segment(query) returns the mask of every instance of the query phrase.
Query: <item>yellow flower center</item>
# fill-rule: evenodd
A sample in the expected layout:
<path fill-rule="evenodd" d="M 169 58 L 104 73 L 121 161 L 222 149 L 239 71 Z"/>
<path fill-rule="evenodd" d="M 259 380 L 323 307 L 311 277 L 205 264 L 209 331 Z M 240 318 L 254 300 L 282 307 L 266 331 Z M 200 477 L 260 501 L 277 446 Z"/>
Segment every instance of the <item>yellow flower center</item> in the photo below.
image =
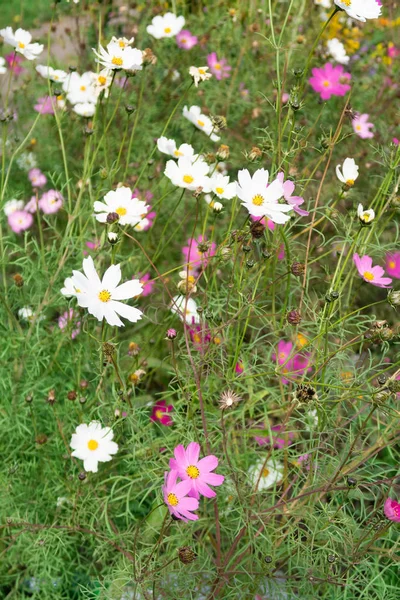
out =
<path fill-rule="evenodd" d="M 123 62 L 122 58 L 114 56 L 111 61 L 112 63 L 113 64 L 117 66 L 122 66 Z"/>
<path fill-rule="evenodd" d="M 99 292 L 98 296 L 99 300 L 105 303 L 110 301 L 111 299 L 111 295 L 109 291 L 107 290 L 103 290 Z"/>
<path fill-rule="evenodd" d="M 363 278 L 369 281 L 373 281 L 374 279 L 374 275 L 370 272 L 366 271 L 363 276 L 365 277 Z"/>
<path fill-rule="evenodd" d="M 59 77 L 58 75 L 53 75 L 54 80 L 56 81 L 60 78 Z"/>
<path fill-rule="evenodd" d="M 86 86 L 82 85 L 81 87 L 80 85 L 80 91 L 86 91 Z"/>
<path fill-rule="evenodd" d="M 127 209 L 123 207 L 120 207 L 116 209 L 116 213 L 120 216 L 123 216 L 127 214 Z"/>
<path fill-rule="evenodd" d="M 361 219 L 366 223 L 368 223 L 370 219 L 370 215 L 369 215 L 365 213 L 361 216 Z"/>
<path fill-rule="evenodd" d="M 351 5 L 351 0 L 342 0 L 343 3 L 348 7 L 352 6 Z"/>
<path fill-rule="evenodd" d="M 105 85 L 107 81 L 106 77 L 102 76 L 99 76 L 98 79 L 99 84 L 101 85 Z"/>
<path fill-rule="evenodd" d="M 81 290 L 80 289 L 75 287 L 76 288 L 74 288 L 76 293 L 81 293 Z"/>
<path fill-rule="evenodd" d="M 183 177 L 183 181 L 188 184 L 191 184 L 194 180 L 194 178 L 190 175 L 184 175 Z"/>
<path fill-rule="evenodd" d="M 354 186 L 354 182 L 355 183 L 353 179 L 350 179 L 346 181 L 346 185 L 350 187 Z"/>
<path fill-rule="evenodd" d="M 266 478 L 270 473 L 270 472 L 267 468 L 263 468 L 262 472 L 261 473 L 261 477 Z"/>
<path fill-rule="evenodd" d="M 170 27 L 166 27 L 164 30 L 165 33 L 168 34 L 172 32 L 170 31 L 172 31 Z"/>
<path fill-rule="evenodd" d="M 361 131 L 362 128 L 361 125 L 357 125 L 356 128 L 357 131 Z"/>
<path fill-rule="evenodd" d="M 167 502 L 168 500 L 169 505 L 173 506 L 177 506 L 179 503 L 179 501 L 176 495 L 172 493 L 169 493 L 167 497 Z"/>
<path fill-rule="evenodd" d="M 214 66 L 215 69 L 220 70 L 221 68 L 221 67 L 220 63 L 216 63 Z"/>
<path fill-rule="evenodd" d="M 183 153 L 177 150 L 176 151 L 175 149 L 174 154 L 176 157 L 183 156 Z"/>
<path fill-rule="evenodd" d="M 161 419 L 164 415 L 164 412 L 160 409 L 159 409 L 155 411 L 155 415 L 157 419 Z"/>
<path fill-rule="evenodd" d="M 127 47 L 126 46 L 126 44 L 123 40 L 119 40 L 119 42 L 118 42 L 120 47 L 123 48 Z"/>
<path fill-rule="evenodd" d="M 197 123 L 199 126 L 200 127 L 204 127 L 205 125 L 205 123 L 203 121 L 199 120 L 198 119 Z"/>
<path fill-rule="evenodd" d="M 90 440 L 89 440 L 87 445 L 89 450 L 93 451 L 97 449 L 99 445 L 97 441 L 92 439 Z"/>
<path fill-rule="evenodd" d="M 389 268 L 393 269 L 397 266 L 396 265 L 395 261 L 390 261 L 389 264 Z"/>
<path fill-rule="evenodd" d="M 264 202 L 264 197 L 260 194 L 256 194 L 252 199 L 252 201 L 253 205 L 258 206 L 262 206 Z"/>
<path fill-rule="evenodd" d="M 201 337 L 199 333 L 195 333 L 193 336 L 193 341 L 198 344 L 200 344 L 202 340 L 201 341 Z"/>
<path fill-rule="evenodd" d="M 278 354 L 280 360 L 284 360 L 286 358 L 286 354 L 282 352 L 280 352 L 279 355 Z"/>
<path fill-rule="evenodd" d="M 205 75 L 206 73 L 206 71 L 204 69 L 200 68 L 199 67 L 198 71 L 200 75 Z"/>
<path fill-rule="evenodd" d="M 220 187 L 219 187 L 216 188 L 216 193 L 221 195 L 222 193 L 223 195 L 224 189 Z"/>
<path fill-rule="evenodd" d="M 330 86 L 330 82 L 326 80 L 323 82 L 323 86 L 326 87 L 326 88 Z"/>
<path fill-rule="evenodd" d="M 25 48 L 25 44 L 22 42 L 20 42 L 19 41 L 18 46 L 20 49 L 24 49 Z"/>
<path fill-rule="evenodd" d="M 199 469 L 195 466 L 193 465 L 191 465 L 187 467 L 186 472 L 188 476 L 192 479 L 196 479 L 200 476 L 200 472 Z"/>

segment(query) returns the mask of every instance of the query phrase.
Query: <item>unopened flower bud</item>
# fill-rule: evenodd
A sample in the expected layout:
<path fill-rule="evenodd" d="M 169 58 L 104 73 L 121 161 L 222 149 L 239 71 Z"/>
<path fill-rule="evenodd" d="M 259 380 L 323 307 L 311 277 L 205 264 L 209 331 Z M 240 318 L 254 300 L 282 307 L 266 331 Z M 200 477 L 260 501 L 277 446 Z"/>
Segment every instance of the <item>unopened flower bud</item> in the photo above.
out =
<path fill-rule="evenodd" d="M 216 155 L 217 159 L 221 161 L 224 161 L 228 159 L 230 155 L 230 150 L 229 146 L 225 145 L 220 145 L 220 146 L 217 150 Z"/>
<path fill-rule="evenodd" d="M 200 186 L 193 192 L 193 197 L 197 198 L 201 197 L 200 196 L 203 192 L 203 188 L 204 187 Z"/>
<path fill-rule="evenodd" d="M 251 224 L 250 229 L 251 234 L 254 239 L 259 239 L 264 236 L 265 229 L 265 225 L 259 220 L 255 221 Z"/>
<path fill-rule="evenodd" d="M 356 478 L 349 476 L 347 478 L 347 483 L 348 487 L 349 487 L 353 488 L 357 486 L 357 482 L 358 483 Z"/>
<path fill-rule="evenodd" d="M 300 313 L 298 310 L 294 309 L 294 310 L 288 312 L 287 317 L 288 324 L 297 325 L 301 322 L 302 318 Z"/>
<path fill-rule="evenodd" d="M 25 402 L 29 404 L 33 401 L 33 395 L 34 394 L 30 393 L 25 396 Z"/>
<path fill-rule="evenodd" d="M 23 277 L 19 274 L 18 273 L 14 275 L 13 274 L 13 278 L 15 286 L 20 288 L 23 287 L 24 283 Z"/>
<path fill-rule="evenodd" d="M 255 162 L 261 159 L 262 155 L 262 153 L 261 149 L 255 146 L 251 149 L 251 150 L 248 155 L 248 160 L 252 161 L 250 162 Z"/>
<path fill-rule="evenodd" d="M 104 179 L 106 179 L 108 176 L 108 172 L 106 168 L 102 168 L 99 173 L 101 178 Z"/>
<path fill-rule="evenodd" d="M 89 384 L 87 380 L 84 379 L 80 381 L 79 385 L 81 389 L 87 389 Z"/>
<path fill-rule="evenodd" d="M 73 390 L 72 390 L 67 393 L 67 399 L 71 401 L 75 401 L 77 397 L 77 393 Z"/>
<path fill-rule="evenodd" d="M 109 212 L 106 218 L 106 221 L 108 224 L 112 224 L 119 221 L 119 217 L 118 213 L 114 212 L 111 212 L 110 214 Z"/>
<path fill-rule="evenodd" d="M 79 480 L 81 481 L 85 480 L 87 476 L 85 472 L 80 472 L 78 476 Z"/>
<path fill-rule="evenodd" d="M 193 562 L 197 557 L 197 554 L 189 547 L 185 546 L 178 549 L 178 556 L 180 561 L 184 564 L 189 564 Z"/>
<path fill-rule="evenodd" d="M 117 233 L 113 232 L 108 232 L 107 239 L 108 237 L 108 241 L 111 245 L 115 245 L 119 240 L 119 237 Z"/>
<path fill-rule="evenodd" d="M 173 340 L 177 337 L 177 332 L 175 329 L 171 328 L 167 330 L 166 339 Z"/>
<path fill-rule="evenodd" d="M 43 434 L 39 434 L 36 439 L 36 443 L 40 445 L 42 445 L 46 443 L 48 439 L 47 435 Z"/>
<path fill-rule="evenodd" d="M 291 273 L 296 276 L 300 276 L 304 275 L 306 268 L 304 264 L 299 262 L 293 262 L 291 266 Z"/>
<path fill-rule="evenodd" d="M 388 292 L 387 300 L 390 305 L 394 308 L 400 306 L 400 291 L 396 291 L 392 289 Z"/>
<path fill-rule="evenodd" d="M 215 213 L 221 213 L 224 207 L 223 208 L 223 204 L 217 201 L 212 203 L 212 208 Z"/>
<path fill-rule="evenodd" d="M 48 392 L 47 401 L 50 405 L 54 405 L 54 404 L 56 401 L 55 395 L 55 391 L 56 390 L 52 389 Z"/>

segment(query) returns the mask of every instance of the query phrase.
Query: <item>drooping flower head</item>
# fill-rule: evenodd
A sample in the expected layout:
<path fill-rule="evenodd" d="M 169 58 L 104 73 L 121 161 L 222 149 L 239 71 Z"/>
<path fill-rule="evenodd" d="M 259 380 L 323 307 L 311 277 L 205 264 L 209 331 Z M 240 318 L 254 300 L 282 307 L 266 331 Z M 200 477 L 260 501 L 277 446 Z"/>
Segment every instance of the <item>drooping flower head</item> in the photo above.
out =
<path fill-rule="evenodd" d="M 355 265 L 359 273 L 364 280 L 365 281 L 375 286 L 384 288 L 389 287 L 392 282 L 392 279 L 387 277 L 383 277 L 384 273 L 384 269 L 379 266 L 372 266 L 372 258 L 367 255 L 361 257 L 355 252 L 353 259 Z"/>
<path fill-rule="evenodd" d="M 208 498 L 216 497 L 216 493 L 209 486 L 221 486 L 225 478 L 221 475 L 212 472 L 218 467 L 218 458 L 212 454 L 199 460 L 200 446 L 197 442 L 190 442 L 186 450 L 183 445 L 179 445 L 175 448 L 174 453 L 175 458 L 170 460 L 170 468 L 178 473 L 178 475 L 182 480 L 191 482 L 191 486 L 187 493 L 190 497 L 198 498 L 202 495 Z"/>
<path fill-rule="evenodd" d="M 396 501 L 393 498 L 392 500 L 389 496 L 385 502 L 384 507 L 384 513 L 387 518 L 392 521 L 396 522 L 400 522 L 400 504 Z"/>
<path fill-rule="evenodd" d="M 228 65 L 226 59 L 222 58 L 223 59 L 218 59 L 217 54 L 213 52 L 207 56 L 207 62 L 211 72 L 216 78 L 218 81 L 224 78 L 228 78 L 230 76 L 231 66 Z"/>
<path fill-rule="evenodd" d="M 70 445 L 73 450 L 71 455 L 79 459 L 84 461 L 84 467 L 85 471 L 97 473 L 98 469 L 98 462 L 107 462 L 111 460 L 113 455 L 118 452 L 118 445 L 113 441 L 113 432 L 111 428 L 107 427 L 102 427 L 100 423 L 96 421 L 92 421 L 89 425 L 85 424 L 81 424 L 76 428 L 76 432 L 72 436 Z"/>
<path fill-rule="evenodd" d="M 360 138 L 365 139 L 370 139 L 374 137 L 374 133 L 370 130 L 375 126 L 372 122 L 368 122 L 369 114 L 362 114 L 356 116 L 352 121 L 352 126 L 354 131 Z"/>
<path fill-rule="evenodd" d="M 168 11 L 165 15 L 158 15 L 153 18 L 151 24 L 147 26 L 146 31 L 152 36 L 157 39 L 168 38 L 177 36 L 183 28 L 185 24 L 185 18 L 182 16 L 178 16 Z"/>
<path fill-rule="evenodd" d="M 166 400 L 160 400 L 153 405 L 152 412 L 150 417 L 151 421 L 158 423 L 165 426 L 169 426 L 173 425 L 173 420 L 169 413 L 173 412 L 173 405 L 167 405 Z"/>
<path fill-rule="evenodd" d="M 257 217 L 268 217 L 275 223 L 285 223 L 290 220 L 290 216 L 286 214 L 292 210 L 292 205 L 277 202 L 284 196 L 284 191 L 282 182 L 276 179 L 269 184 L 269 172 L 264 169 L 259 169 L 251 176 L 248 169 L 238 171 L 237 195 L 242 201 L 243 206 L 245 206 L 251 215 Z"/>
<path fill-rule="evenodd" d="M 349 84 L 351 77 L 350 73 L 346 73 L 342 65 L 333 66 L 331 63 L 327 63 L 325 66 L 312 69 L 312 76 L 309 80 L 309 82 L 315 92 L 319 93 L 322 100 L 328 100 L 333 96 L 344 96 L 351 88 Z"/>
<path fill-rule="evenodd" d="M 176 36 L 176 40 L 178 47 L 187 50 L 189 50 L 196 45 L 197 45 L 198 41 L 198 40 L 197 36 L 190 34 L 192 33 L 188 30 L 181 30 Z"/>
<path fill-rule="evenodd" d="M 400 252 L 391 252 L 386 255 L 386 270 L 389 275 L 397 279 L 400 279 Z"/>
<path fill-rule="evenodd" d="M 198 509 L 199 502 L 196 498 L 187 496 L 187 495 L 191 488 L 191 481 L 182 481 L 177 484 L 178 475 L 177 471 L 172 470 L 165 473 L 164 485 L 162 489 L 165 504 L 166 504 L 171 515 L 186 522 L 189 520 L 198 520 L 198 515 L 191 512 Z"/>
<path fill-rule="evenodd" d="M 334 0 L 336 5 L 347 13 L 349 17 L 364 22 L 368 19 L 376 19 L 381 15 L 382 5 L 381 0 Z"/>

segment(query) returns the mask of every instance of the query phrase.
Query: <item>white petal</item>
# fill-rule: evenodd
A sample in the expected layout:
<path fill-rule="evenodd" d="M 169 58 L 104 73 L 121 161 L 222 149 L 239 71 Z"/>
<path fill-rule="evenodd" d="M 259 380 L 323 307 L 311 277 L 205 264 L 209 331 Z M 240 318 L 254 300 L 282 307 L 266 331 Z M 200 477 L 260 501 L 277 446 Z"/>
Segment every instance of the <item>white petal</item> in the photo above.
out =
<path fill-rule="evenodd" d="M 113 291 L 112 296 L 113 300 L 123 300 L 132 298 L 141 294 L 143 290 L 143 286 L 138 279 L 134 280 L 128 281 L 119 286 Z"/>
<path fill-rule="evenodd" d="M 121 272 L 120 265 L 111 265 L 104 274 L 101 284 L 101 286 L 111 292 L 113 290 L 117 287 L 121 279 Z"/>

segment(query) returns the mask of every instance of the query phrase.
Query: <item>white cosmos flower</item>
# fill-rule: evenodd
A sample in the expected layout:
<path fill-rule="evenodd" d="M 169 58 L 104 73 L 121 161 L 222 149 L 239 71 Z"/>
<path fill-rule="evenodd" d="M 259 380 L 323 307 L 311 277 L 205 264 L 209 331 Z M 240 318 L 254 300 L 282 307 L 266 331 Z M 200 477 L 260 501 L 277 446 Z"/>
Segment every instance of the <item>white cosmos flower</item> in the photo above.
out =
<path fill-rule="evenodd" d="M 375 217 L 375 213 L 373 209 L 364 210 L 362 205 L 361 202 L 358 206 L 357 214 L 361 223 L 365 224 L 369 224 L 373 221 Z"/>
<path fill-rule="evenodd" d="M 257 491 L 261 492 L 281 482 L 283 478 L 284 466 L 270 459 L 266 462 L 262 459 L 248 469 L 248 476 L 254 489 L 258 482 Z"/>
<path fill-rule="evenodd" d="M 214 128 L 211 121 L 209 117 L 201 113 L 201 107 L 194 105 L 188 109 L 186 105 L 183 109 L 183 116 L 187 119 L 199 129 L 203 131 L 213 141 L 219 141 L 220 137 L 213 133 Z"/>
<path fill-rule="evenodd" d="M 211 177 L 211 191 L 218 196 L 218 198 L 230 200 L 236 196 L 236 183 L 234 182 L 230 183 L 230 178 L 220 173 L 215 172 Z"/>
<path fill-rule="evenodd" d="M 0 74 L 5 74 L 7 71 L 6 64 L 6 60 L 2 57 L 0 57 Z"/>
<path fill-rule="evenodd" d="M 106 223 L 108 214 L 115 213 L 119 216 L 118 223 L 123 226 L 128 225 L 134 226 L 138 224 L 146 215 L 148 207 L 145 202 L 136 198 L 132 198 L 132 192 L 130 188 L 122 186 L 114 190 L 109 191 L 105 196 L 103 202 L 98 201 L 94 202 L 94 209 L 97 214 L 95 216 L 98 221 L 102 223 Z"/>
<path fill-rule="evenodd" d="M 142 69 L 143 56 L 141 51 L 135 48 L 132 48 L 127 45 L 121 47 L 120 42 L 111 42 L 107 45 L 107 49 L 104 49 L 103 46 L 99 45 L 99 51 L 92 49 L 97 58 L 97 62 L 99 63 L 108 69 L 113 70 L 118 70 L 123 69 L 132 71 Z"/>
<path fill-rule="evenodd" d="M 217 213 L 221 212 L 223 209 L 223 204 L 217 201 L 214 201 L 211 196 L 210 194 L 205 194 L 204 198 L 207 204 Z"/>
<path fill-rule="evenodd" d="M 31 43 L 32 35 L 28 31 L 18 28 L 14 33 L 12 28 L 9 26 L 0 30 L 0 35 L 4 38 L 4 42 L 14 47 L 16 52 L 21 53 L 27 60 L 34 60 L 41 54 L 44 48 L 43 44 Z"/>
<path fill-rule="evenodd" d="M 15 199 L 10 199 L 12 200 L 7 201 L 4 206 L 3 209 L 6 216 L 8 216 L 14 212 L 19 211 L 24 209 L 24 201 Z"/>
<path fill-rule="evenodd" d="M 172 302 L 170 307 L 172 312 L 178 315 L 180 319 L 190 325 L 195 324 L 200 322 L 200 318 L 197 309 L 197 305 L 194 299 L 185 297 L 187 296 L 178 295 L 173 298 Z"/>
<path fill-rule="evenodd" d="M 36 70 L 43 78 L 48 79 L 54 82 L 63 83 L 68 76 L 68 74 L 62 70 L 54 69 L 52 67 L 44 65 L 37 65 Z"/>
<path fill-rule="evenodd" d="M 113 36 L 111 39 L 111 43 L 113 43 L 118 44 L 121 48 L 125 48 L 132 45 L 134 41 L 134 37 L 128 39 L 124 37 L 120 38 Z"/>
<path fill-rule="evenodd" d="M 65 291 L 70 292 L 72 287 L 77 288 L 74 293 L 80 306 L 88 309 L 88 312 L 101 321 L 105 319 L 110 325 L 119 327 L 124 325 L 118 315 L 122 316 L 132 322 L 140 320 L 142 316 L 142 311 L 119 301 L 139 296 L 144 288 L 138 279 L 130 280 L 120 285 L 121 275 L 120 265 L 113 265 L 108 268 L 101 281 L 90 256 L 83 260 L 83 268 L 84 274 L 79 271 L 73 271 L 72 282 L 66 280 L 62 293 L 66 296 Z"/>
<path fill-rule="evenodd" d="M 198 157 L 194 153 L 193 147 L 189 144 L 181 144 L 179 148 L 177 148 L 175 140 L 167 138 L 164 136 L 157 139 L 157 147 L 159 151 L 163 153 L 171 156 L 175 158 L 185 157 L 190 159 L 192 162 Z"/>
<path fill-rule="evenodd" d="M 284 192 L 282 184 L 277 178 L 268 186 L 269 172 L 264 169 L 258 169 L 252 177 L 246 168 L 245 169 L 238 172 L 237 195 L 252 216 L 259 217 L 267 217 L 275 223 L 282 224 L 287 222 L 291 217 L 285 214 L 294 208 L 286 203 L 280 203 L 277 201 L 284 196 Z"/>
<path fill-rule="evenodd" d="M 138 232 L 142 232 L 146 230 L 149 227 L 150 223 L 149 219 L 148 219 L 145 217 L 139 221 L 134 227 L 134 230 Z"/>
<path fill-rule="evenodd" d="M 381 14 L 382 7 L 377 0 L 334 0 L 336 5 L 347 13 L 350 17 L 364 22 L 368 19 L 373 19 L 378 18 Z"/>
<path fill-rule="evenodd" d="M 343 64 L 348 64 L 351 58 L 346 54 L 346 50 L 342 42 L 336 38 L 328 40 L 327 47 L 329 53 L 338 63 Z"/>
<path fill-rule="evenodd" d="M 67 77 L 63 83 L 63 90 L 66 92 L 67 98 L 71 104 L 84 103 L 90 102 L 95 104 L 97 101 L 97 95 L 95 87 L 93 83 L 93 72 L 86 72 L 81 75 L 76 72 L 72 72 Z"/>
<path fill-rule="evenodd" d="M 331 0 L 314 0 L 314 4 L 315 4 L 324 8 L 331 8 L 332 4 Z"/>
<path fill-rule="evenodd" d="M 182 16 L 177 16 L 173 13 L 169 12 L 163 15 L 155 16 L 152 20 L 151 24 L 147 26 L 146 31 L 152 36 L 157 39 L 168 37 L 175 37 L 182 29 L 185 23 L 185 18 Z"/>
<path fill-rule="evenodd" d="M 61 293 L 65 296 L 69 298 L 71 297 L 75 297 L 79 294 L 84 293 L 84 291 L 80 286 L 78 279 L 73 276 L 69 277 L 64 280 L 64 286 L 61 290 Z"/>
<path fill-rule="evenodd" d="M 83 102 L 81 103 L 76 103 L 73 107 L 74 112 L 79 115 L 88 118 L 93 116 L 95 112 L 96 108 L 94 103 L 88 102 Z"/>
<path fill-rule="evenodd" d="M 359 175 L 359 168 L 356 164 L 354 159 L 350 158 L 346 158 L 343 164 L 343 166 L 339 165 L 336 168 L 336 174 L 339 180 L 347 186 L 352 187 Z"/>
<path fill-rule="evenodd" d="M 193 162 L 188 158 L 183 157 L 178 159 L 178 163 L 171 159 L 167 162 L 164 173 L 171 181 L 174 185 L 194 191 L 201 187 L 203 192 L 210 192 L 210 179 L 208 176 L 209 166 L 200 157 L 197 161 Z"/>
<path fill-rule="evenodd" d="M 200 67 L 191 66 L 189 69 L 189 73 L 193 78 L 195 86 L 197 88 L 200 81 L 205 81 L 211 78 L 212 74 L 207 72 L 209 67 L 208 66 Z"/>
<path fill-rule="evenodd" d="M 98 96 L 102 91 L 105 91 L 104 97 L 106 98 L 108 97 L 109 89 L 112 81 L 111 70 L 104 68 L 98 73 L 92 73 L 92 81 Z"/>
<path fill-rule="evenodd" d="M 98 462 L 109 462 L 114 454 L 118 453 L 118 445 L 113 441 L 113 432 L 111 428 L 107 427 L 102 427 L 100 423 L 96 421 L 92 421 L 89 425 L 83 423 L 77 427 L 75 433 L 72 435 L 70 445 L 73 450 L 71 455 L 79 459 L 84 461 L 84 469 L 88 472 L 98 472 Z"/>

